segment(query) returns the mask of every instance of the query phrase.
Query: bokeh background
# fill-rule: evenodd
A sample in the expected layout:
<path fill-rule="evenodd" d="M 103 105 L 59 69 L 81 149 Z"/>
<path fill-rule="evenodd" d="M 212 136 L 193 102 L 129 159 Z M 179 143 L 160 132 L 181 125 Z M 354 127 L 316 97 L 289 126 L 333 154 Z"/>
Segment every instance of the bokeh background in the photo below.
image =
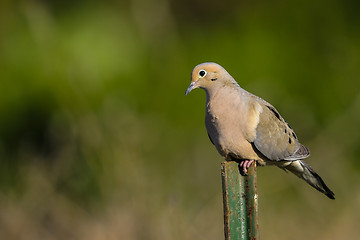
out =
<path fill-rule="evenodd" d="M 357 239 L 360 234 L 360 147 L 360 3 L 349 0 L 242 1 L 164 0 L 91 1 L 1 0 L 0 5 L 0 238 L 10 240 L 65 239 L 88 240 L 117 239 L 138 240 L 167 239 L 224 239 L 223 230 L 220 164 L 222 160 L 208 139 L 204 125 L 204 91 L 196 90 L 185 98 L 184 93 L 189 83 L 192 68 L 199 63 L 209 61 L 220 63 L 234 76 L 242 87 L 272 103 L 293 127 L 301 141 L 311 149 L 312 154 L 308 161 L 336 194 L 336 201 L 330 200 L 294 176 L 272 167 L 258 169 L 260 232 L 262 239 Z"/>

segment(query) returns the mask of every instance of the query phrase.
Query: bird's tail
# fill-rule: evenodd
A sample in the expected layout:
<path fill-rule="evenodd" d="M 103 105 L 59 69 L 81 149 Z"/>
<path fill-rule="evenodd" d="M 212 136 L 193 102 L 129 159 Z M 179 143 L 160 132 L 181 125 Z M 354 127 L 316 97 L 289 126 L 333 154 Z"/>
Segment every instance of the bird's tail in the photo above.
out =
<path fill-rule="evenodd" d="M 319 175 L 305 162 L 301 160 L 295 160 L 297 161 L 293 161 L 288 165 L 283 168 L 293 173 L 300 178 L 304 180 L 310 185 L 319 191 L 323 193 L 328 197 L 331 199 L 335 199 L 334 194 L 326 185 Z"/>

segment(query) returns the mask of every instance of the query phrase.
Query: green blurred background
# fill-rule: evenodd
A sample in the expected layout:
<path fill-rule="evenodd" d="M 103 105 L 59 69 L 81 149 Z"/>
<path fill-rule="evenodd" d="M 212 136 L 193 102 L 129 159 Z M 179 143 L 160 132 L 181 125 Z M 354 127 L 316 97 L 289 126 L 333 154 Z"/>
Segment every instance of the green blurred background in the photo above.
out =
<path fill-rule="evenodd" d="M 360 27 L 359 2 L 347 0 L 291 1 L 189 1 L 164 0 L 90 1 L 1 0 L 0 8 L 0 239 L 84 239 L 88 240 L 107 239 L 223 239 L 222 203 L 220 169 L 221 158 L 208 139 L 204 125 L 204 91 L 196 90 L 185 98 L 184 93 L 189 83 L 192 68 L 201 62 L 214 61 L 224 66 L 242 87 L 272 103 L 295 129 L 299 138 L 313 152 L 308 161 L 336 194 L 336 201 L 331 201 L 299 179 L 274 167 L 258 168 L 260 231 L 262 239 L 356 239 L 360 234 L 360 160 Z"/>

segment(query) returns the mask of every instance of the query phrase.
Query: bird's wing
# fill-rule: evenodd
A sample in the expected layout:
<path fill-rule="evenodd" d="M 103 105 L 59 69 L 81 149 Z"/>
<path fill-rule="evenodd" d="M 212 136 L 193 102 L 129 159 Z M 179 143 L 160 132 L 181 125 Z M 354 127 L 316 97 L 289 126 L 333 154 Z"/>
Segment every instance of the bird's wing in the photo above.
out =
<path fill-rule="evenodd" d="M 274 107 L 270 104 L 263 100 L 256 97 L 258 102 L 262 107 L 262 110 L 259 115 L 259 120 L 257 125 L 255 129 L 255 136 L 252 142 L 258 151 L 270 160 L 278 161 L 283 160 L 287 160 L 291 161 L 305 158 L 309 156 L 310 154 L 309 150 L 298 141 L 297 137 L 291 127 L 285 121 Z"/>

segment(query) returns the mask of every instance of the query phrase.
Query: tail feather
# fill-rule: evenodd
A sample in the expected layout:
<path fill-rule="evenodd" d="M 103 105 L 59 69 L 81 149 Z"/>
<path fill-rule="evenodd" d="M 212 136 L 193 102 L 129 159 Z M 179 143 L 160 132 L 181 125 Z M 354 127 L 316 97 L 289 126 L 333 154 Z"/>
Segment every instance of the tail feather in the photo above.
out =
<path fill-rule="evenodd" d="M 310 185 L 319 191 L 323 193 L 328 197 L 331 199 L 335 199 L 334 195 L 335 195 L 327 186 L 318 174 L 305 162 L 301 160 L 296 160 L 298 161 L 293 161 L 288 165 L 284 167 L 284 170 L 287 170 L 293 173 L 300 178 L 304 180 Z"/>

